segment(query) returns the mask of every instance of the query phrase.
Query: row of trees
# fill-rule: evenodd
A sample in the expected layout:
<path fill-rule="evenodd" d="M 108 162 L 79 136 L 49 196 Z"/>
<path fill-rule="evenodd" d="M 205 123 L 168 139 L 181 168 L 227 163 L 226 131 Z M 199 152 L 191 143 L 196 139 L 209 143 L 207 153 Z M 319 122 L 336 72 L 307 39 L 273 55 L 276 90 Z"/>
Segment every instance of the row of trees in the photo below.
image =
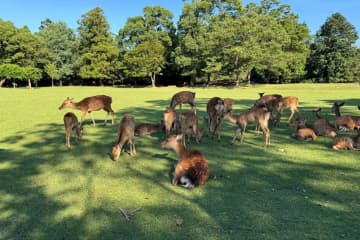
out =
<path fill-rule="evenodd" d="M 38 32 L 32 34 L 27 27 L 16 28 L 11 22 L 0 20 L 0 87 L 6 79 L 14 81 L 27 80 L 31 88 L 31 80 L 53 85 L 57 82 L 61 86 L 65 80 L 67 84 L 112 84 L 123 83 L 134 84 L 139 81 L 143 84 L 149 80 L 154 87 L 157 82 L 164 84 L 175 84 L 181 82 L 188 82 L 192 85 L 201 82 L 209 85 L 213 81 L 239 85 L 242 81 L 271 82 L 300 82 L 310 78 L 314 81 L 323 82 L 346 82 L 360 79 L 360 69 L 359 64 L 360 50 L 354 45 L 358 37 L 355 29 L 339 12 L 330 16 L 312 39 L 305 23 L 300 23 L 297 15 L 291 12 L 290 6 L 281 4 L 276 0 L 264 0 L 259 4 L 251 3 L 243 7 L 240 0 L 193 0 L 184 2 L 182 13 L 176 25 L 173 21 L 173 13 L 159 6 L 145 7 L 142 16 L 129 17 L 123 28 L 116 35 L 112 34 L 102 9 L 97 7 L 84 14 L 78 21 L 77 33 L 63 22 L 54 22 L 49 19 L 42 21 Z"/>

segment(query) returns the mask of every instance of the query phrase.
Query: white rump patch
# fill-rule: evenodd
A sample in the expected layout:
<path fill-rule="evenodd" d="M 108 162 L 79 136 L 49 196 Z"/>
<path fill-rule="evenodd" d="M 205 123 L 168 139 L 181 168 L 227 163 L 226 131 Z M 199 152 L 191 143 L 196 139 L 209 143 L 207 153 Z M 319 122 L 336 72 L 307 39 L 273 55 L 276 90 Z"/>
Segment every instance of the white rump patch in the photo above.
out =
<path fill-rule="evenodd" d="M 181 183 L 183 187 L 188 188 L 193 188 L 194 186 L 188 178 L 184 176 L 183 175 L 180 179 L 180 183 Z"/>

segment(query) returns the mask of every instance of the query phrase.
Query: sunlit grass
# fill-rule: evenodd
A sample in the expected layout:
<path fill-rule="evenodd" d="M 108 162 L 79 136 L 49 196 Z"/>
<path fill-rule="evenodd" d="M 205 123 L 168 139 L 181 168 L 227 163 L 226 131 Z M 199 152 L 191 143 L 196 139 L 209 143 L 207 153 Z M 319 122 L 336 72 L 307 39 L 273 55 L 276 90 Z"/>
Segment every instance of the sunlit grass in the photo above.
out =
<path fill-rule="evenodd" d="M 191 190 L 171 186 L 172 169 L 177 160 L 174 152 L 159 148 L 164 135 L 160 133 L 150 137 L 136 139 L 137 154 L 134 158 L 123 152 L 118 162 L 112 162 L 108 155 L 116 139 L 119 120 L 124 113 L 133 113 L 137 122 L 158 122 L 162 117 L 162 112 L 169 103 L 172 95 L 182 89 L 173 87 L 163 88 L 132 88 L 64 87 L 60 88 L 20 89 L 0 89 L 0 130 L 0 239 L 357 239 L 360 234 L 360 162 L 359 152 L 335 151 L 331 149 L 332 139 L 321 137 L 314 143 L 297 142 L 290 137 L 292 131 L 284 121 L 290 112 L 285 111 L 282 123 L 278 128 L 271 127 L 271 147 L 264 148 L 264 137 L 255 133 L 254 126 L 249 126 L 243 143 L 230 144 L 235 127 L 226 122 L 221 143 L 205 135 L 200 144 L 190 142 L 189 147 L 201 150 L 208 159 L 212 174 L 210 180 L 205 186 Z M 195 88 L 198 113 L 201 126 L 206 129 L 204 119 L 207 100 L 214 96 L 235 98 L 234 114 L 239 113 L 250 107 L 258 96 L 257 92 L 276 93 L 299 96 L 301 115 L 313 121 L 310 111 L 315 108 L 322 107 L 322 115 L 333 121 L 334 117 L 330 110 L 333 101 L 346 101 L 342 113 L 360 115 L 356 107 L 360 103 L 359 94 L 360 87 L 355 84 L 299 84 L 295 85 L 261 85 L 248 88 L 227 89 L 219 88 Z M 66 150 L 62 116 L 68 111 L 73 111 L 80 118 L 80 112 L 72 109 L 58 110 L 59 105 L 68 96 L 79 100 L 84 97 L 99 94 L 112 95 L 114 109 L 116 113 L 116 125 L 102 126 L 105 112 L 94 112 L 98 126 L 93 128 L 89 116 L 85 122 L 85 134 L 82 142 L 72 145 L 71 151 Z M 129 211 L 141 208 L 128 223 L 120 213 L 119 208 Z M 354 135 L 354 133 L 341 133 L 341 135 Z M 175 224 L 181 218 L 181 224 Z"/>

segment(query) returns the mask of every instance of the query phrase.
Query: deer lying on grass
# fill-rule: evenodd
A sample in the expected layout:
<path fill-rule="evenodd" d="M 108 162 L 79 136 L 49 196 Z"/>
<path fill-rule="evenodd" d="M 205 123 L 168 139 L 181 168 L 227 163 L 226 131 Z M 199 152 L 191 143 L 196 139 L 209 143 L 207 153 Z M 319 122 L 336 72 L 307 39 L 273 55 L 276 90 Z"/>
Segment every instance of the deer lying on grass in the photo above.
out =
<path fill-rule="evenodd" d="M 289 124 L 289 125 L 295 129 L 295 133 L 292 134 L 292 137 L 298 140 L 311 141 L 315 141 L 317 138 L 317 136 L 313 130 L 314 129 L 308 128 L 306 126 L 307 119 L 297 119 Z"/>
<path fill-rule="evenodd" d="M 275 123 L 276 125 L 280 123 L 280 120 L 283 110 L 289 108 L 291 112 L 289 119 L 288 118 L 288 123 L 290 123 L 290 122 L 293 117 L 295 113 L 300 111 L 297 109 L 298 103 L 298 98 L 293 96 L 286 96 L 288 97 L 284 97 L 280 98 L 278 102 L 276 102 L 274 109 L 275 113 L 276 111 Z"/>
<path fill-rule="evenodd" d="M 104 124 L 106 124 L 108 116 L 110 113 L 112 116 L 112 124 L 114 124 L 114 112 L 111 107 L 112 99 L 111 97 L 104 95 L 99 95 L 95 96 L 89 97 L 83 99 L 79 102 L 74 102 L 73 99 L 68 98 L 64 100 L 62 104 L 59 108 L 59 110 L 63 109 L 64 108 L 70 108 L 77 109 L 82 111 L 81 122 L 79 123 L 82 123 L 87 114 L 90 113 L 91 119 L 92 117 L 93 126 L 95 126 L 95 121 L 92 114 L 92 111 L 97 111 L 102 109 L 106 111 L 107 113 L 106 120 L 105 118 Z"/>
<path fill-rule="evenodd" d="M 358 131 L 357 135 L 353 137 L 340 137 L 335 139 L 332 144 L 333 148 L 333 149 L 338 150 L 342 150 L 340 149 L 347 150 L 360 150 L 360 131 L 358 128 L 357 132 Z"/>
<path fill-rule="evenodd" d="M 170 135 L 166 140 L 161 143 L 162 148 L 173 149 L 177 153 L 179 160 L 175 168 L 174 175 L 172 181 L 172 185 L 177 185 L 179 181 L 183 187 L 188 188 L 205 184 L 208 179 L 210 175 L 210 170 L 206 158 L 202 154 L 202 153 L 196 150 L 186 150 L 182 143 L 181 144 L 183 137 L 181 133 L 180 135 Z"/>
<path fill-rule="evenodd" d="M 137 136 L 141 136 L 150 135 L 153 133 L 159 132 L 164 130 L 164 122 L 162 119 L 159 124 L 142 123 L 137 125 L 136 124 L 134 135 Z"/>
<path fill-rule="evenodd" d="M 74 130 L 76 138 L 74 139 L 77 141 L 81 140 L 83 133 L 83 129 L 78 120 L 75 114 L 71 112 L 69 112 L 64 115 L 64 123 L 66 135 L 66 146 L 68 150 L 71 149 L 70 140 L 70 139 L 71 134 Z"/>
<path fill-rule="evenodd" d="M 193 110 L 195 107 L 195 102 L 194 104 L 195 96 L 195 92 L 186 91 L 182 91 L 173 95 L 171 102 L 169 107 L 173 108 L 174 110 L 177 105 L 180 105 L 180 110 L 183 103 L 188 103 L 191 107 Z"/>
<path fill-rule="evenodd" d="M 313 125 L 313 129 L 316 134 L 316 135 L 321 136 L 335 137 L 336 135 L 336 130 L 332 125 L 327 119 L 321 117 L 320 114 L 321 108 L 319 108 L 317 109 L 312 111 L 312 113 L 315 117 L 316 119 Z"/>
<path fill-rule="evenodd" d="M 270 131 L 268 127 L 268 122 L 270 118 L 270 112 L 265 108 L 252 107 L 252 108 L 247 111 L 242 113 L 239 115 L 233 115 L 230 113 L 226 113 L 224 117 L 224 118 L 237 125 L 238 127 L 233 138 L 232 142 L 235 142 L 238 133 L 240 132 L 240 143 L 243 143 L 244 135 L 247 125 L 252 123 L 259 124 L 259 125 L 263 132 L 265 136 L 265 144 L 266 146 L 270 146 Z"/>
<path fill-rule="evenodd" d="M 130 148 L 130 155 L 132 156 L 136 155 L 136 151 L 134 143 L 134 139 L 135 123 L 134 117 L 128 114 L 125 114 L 121 120 L 119 127 L 118 134 L 118 138 L 116 144 L 112 149 L 112 158 L 113 162 L 118 160 L 124 144 L 128 143 L 128 144 Z"/>
<path fill-rule="evenodd" d="M 172 128 L 177 129 L 179 124 L 177 120 L 177 116 L 175 111 L 173 108 L 169 107 L 167 107 L 165 111 L 163 113 L 163 119 L 165 127 L 166 136 L 168 136 L 169 135 Z"/>
<path fill-rule="evenodd" d="M 179 117 L 180 125 L 181 132 L 184 137 L 183 141 L 183 145 L 186 146 L 185 139 L 185 138 L 187 135 L 189 140 L 190 138 L 190 136 L 195 136 L 196 141 L 198 144 L 201 139 L 202 135 L 199 128 L 198 120 L 197 116 L 194 111 L 189 110 L 182 113 L 181 113 Z"/>
<path fill-rule="evenodd" d="M 224 114 L 232 111 L 232 107 L 234 103 L 234 99 L 228 98 L 222 99 L 218 97 L 213 97 L 208 101 L 207 106 L 207 115 L 208 113 L 207 120 L 208 130 L 209 134 L 213 134 L 213 135 L 217 134 L 218 138 L 219 141 L 221 137 L 221 132 L 223 120 L 224 118 Z"/>
<path fill-rule="evenodd" d="M 344 105 L 344 102 L 340 103 L 334 102 L 333 106 L 332 107 L 332 112 L 334 112 L 336 116 L 335 127 L 337 129 L 344 131 L 353 130 L 356 128 L 360 128 L 360 116 L 353 116 L 347 115 L 341 116 L 340 111 L 340 107 Z"/>

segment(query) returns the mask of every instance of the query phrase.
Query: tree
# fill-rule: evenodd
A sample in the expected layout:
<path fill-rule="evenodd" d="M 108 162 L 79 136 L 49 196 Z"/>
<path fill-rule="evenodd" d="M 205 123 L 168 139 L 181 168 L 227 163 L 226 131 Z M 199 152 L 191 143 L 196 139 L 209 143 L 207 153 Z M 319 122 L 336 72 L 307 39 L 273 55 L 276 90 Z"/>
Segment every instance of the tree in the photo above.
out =
<path fill-rule="evenodd" d="M 67 77 L 74 75 L 75 65 L 78 55 L 77 49 L 78 45 L 75 33 L 72 29 L 68 28 L 64 22 L 58 22 L 54 23 L 49 19 L 45 19 L 47 20 L 42 21 L 37 34 L 44 41 L 46 45 L 49 50 L 49 62 L 45 64 L 44 69 L 51 79 L 52 83 L 51 83 L 53 87 L 54 85 L 53 79 L 60 81 L 60 86 L 62 86 L 62 80 Z M 49 70 L 54 75 L 50 76 L 49 74 Z M 54 71 L 56 68 L 56 72 Z"/>
<path fill-rule="evenodd" d="M 40 80 L 42 76 L 41 71 L 40 69 L 33 67 L 29 66 L 27 67 L 22 67 L 21 70 L 23 72 L 22 75 L 22 80 L 27 80 L 28 82 L 28 86 L 31 90 L 32 87 L 31 82 L 31 80 L 35 81 L 35 82 L 37 86 L 37 81 L 39 81 Z"/>
<path fill-rule="evenodd" d="M 150 77 L 152 83 L 152 87 L 156 87 L 155 86 L 156 75 L 161 73 L 163 67 L 166 61 L 164 55 L 165 51 L 165 47 L 158 41 L 155 42 L 147 41 L 139 44 L 132 50 L 127 53 L 124 58 L 125 66 L 127 66 L 125 72 L 127 75 L 137 77 Z"/>
<path fill-rule="evenodd" d="M 78 28 L 80 35 L 80 43 L 79 47 L 80 55 L 79 59 L 80 71 L 80 75 L 82 78 L 95 79 L 99 79 L 102 86 L 104 80 L 109 80 L 115 77 L 116 70 L 116 66 L 118 66 L 118 56 L 119 52 L 114 40 L 109 30 L 109 25 L 105 17 L 102 8 L 96 7 L 85 14 L 78 22 L 79 26 Z"/>
<path fill-rule="evenodd" d="M 349 81 L 351 76 L 348 65 L 350 61 L 349 60 L 353 57 L 356 52 L 354 45 L 358 37 L 355 27 L 348 22 L 345 17 L 339 13 L 335 13 L 327 19 L 316 34 L 313 42 L 311 45 L 311 53 L 307 63 L 307 69 L 309 77 L 322 79 L 327 82 Z"/>
<path fill-rule="evenodd" d="M 54 79 L 57 80 L 61 78 L 61 75 L 59 71 L 54 63 L 50 63 L 46 65 L 44 71 L 45 69 L 46 74 L 51 78 L 51 86 L 54 87 Z"/>
<path fill-rule="evenodd" d="M 21 68 L 21 67 L 15 64 L 1 64 L 0 67 L 0 78 L 2 83 L 1 86 L 5 81 L 6 79 L 14 81 L 13 82 L 13 85 L 15 89 L 16 84 L 15 80 L 19 80 L 23 79 L 23 75 L 24 73 Z"/>

